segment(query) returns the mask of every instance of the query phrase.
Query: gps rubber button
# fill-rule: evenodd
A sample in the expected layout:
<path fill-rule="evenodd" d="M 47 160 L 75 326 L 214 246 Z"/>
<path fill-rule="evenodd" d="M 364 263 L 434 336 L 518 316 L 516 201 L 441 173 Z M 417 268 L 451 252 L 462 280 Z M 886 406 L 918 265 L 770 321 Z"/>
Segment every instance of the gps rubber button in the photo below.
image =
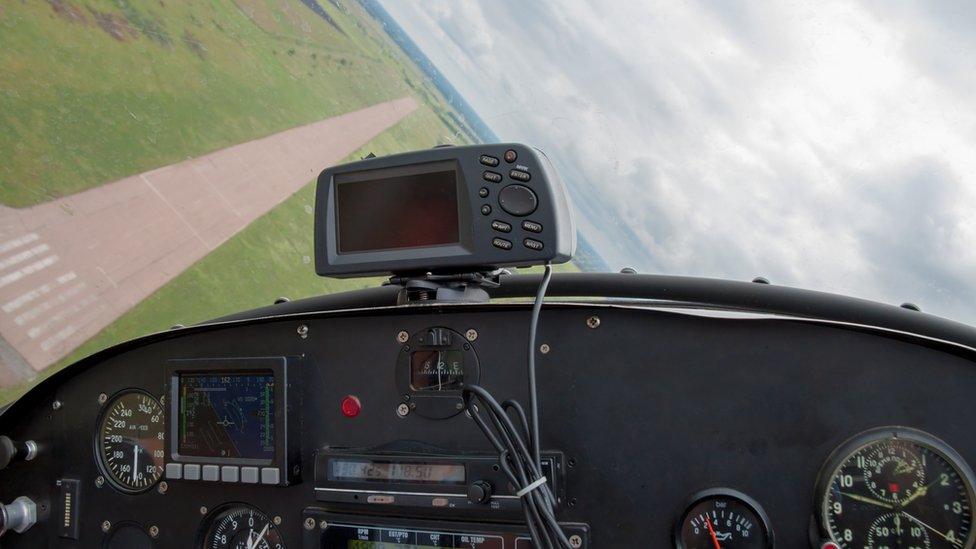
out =
<path fill-rule="evenodd" d="M 524 182 L 528 182 L 531 178 L 530 173 L 514 169 L 510 171 L 509 176 L 513 179 Z"/>
<path fill-rule="evenodd" d="M 488 155 L 481 155 L 479 159 L 480 163 L 484 165 L 493 167 L 499 165 L 499 159 L 495 157 Z"/>
<path fill-rule="evenodd" d="M 495 237 L 492 241 L 492 245 L 497 248 L 508 250 L 512 249 L 513 243 L 505 239 Z"/>
<path fill-rule="evenodd" d="M 512 226 L 508 223 L 498 220 L 494 220 L 491 224 L 491 228 L 497 231 L 508 233 L 512 231 Z"/>
<path fill-rule="evenodd" d="M 532 239 L 526 238 L 523 243 L 525 247 L 535 251 L 541 251 L 544 246 L 542 242 Z"/>
<path fill-rule="evenodd" d="M 522 228 L 527 231 L 535 233 L 541 233 L 543 229 L 542 225 L 536 222 L 528 220 L 522 221 Z"/>
<path fill-rule="evenodd" d="M 483 179 L 490 182 L 497 183 L 502 181 L 502 175 L 496 172 L 491 171 L 487 170 L 483 172 Z"/>
<path fill-rule="evenodd" d="M 517 184 L 513 184 L 502 189 L 499 194 L 498 200 L 499 206 L 506 212 L 515 216 L 525 216 L 531 214 L 536 210 L 538 203 L 537 197 L 533 191 L 525 186 Z"/>

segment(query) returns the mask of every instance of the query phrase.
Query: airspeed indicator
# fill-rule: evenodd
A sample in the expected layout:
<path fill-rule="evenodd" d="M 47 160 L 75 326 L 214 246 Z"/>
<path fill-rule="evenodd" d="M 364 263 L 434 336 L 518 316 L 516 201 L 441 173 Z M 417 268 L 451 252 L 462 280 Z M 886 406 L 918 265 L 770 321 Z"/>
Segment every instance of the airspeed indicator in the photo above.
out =
<path fill-rule="evenodd" d="M 165 422 L 161 405 L 154 397 L 140 390 L 129 390 L 116 395 L 107 405 L 100 416 L 95 444 L 98 465 L 112 486 L 124 492 L 133 493 L 144 491 L 152 487 L 162 477 L 164 456 Z"/>

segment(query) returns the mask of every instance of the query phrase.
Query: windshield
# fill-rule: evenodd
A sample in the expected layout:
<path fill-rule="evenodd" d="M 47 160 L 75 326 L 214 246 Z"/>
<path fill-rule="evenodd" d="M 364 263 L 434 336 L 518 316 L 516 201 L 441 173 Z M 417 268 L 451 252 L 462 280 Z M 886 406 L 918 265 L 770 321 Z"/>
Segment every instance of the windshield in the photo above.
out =
<path fill-rule="evenodd" d="M 750 280 L 760 275 L 777 284 L 836 292 L 896 304 L 911 302 L 936 315 L 976 323 L 976 216 L 972 48 L 976 7 L 960 3 L 722 4 L 570 1 L 218 0 L 203 2 L 112 0 L 49 0 L 0 4 L 0 387 L 1 402 L 74 360 L 126 339 L 274 302 L 376 285 L 380 280 L 335 280 L 314 276 L 312 238 L 314 178 L 326 165 L 445 144 L 514 141 L 541 147 L 555 163 L 571 193 L 580 237 L 577 257 L 563 270 L 621 270 Z"/>

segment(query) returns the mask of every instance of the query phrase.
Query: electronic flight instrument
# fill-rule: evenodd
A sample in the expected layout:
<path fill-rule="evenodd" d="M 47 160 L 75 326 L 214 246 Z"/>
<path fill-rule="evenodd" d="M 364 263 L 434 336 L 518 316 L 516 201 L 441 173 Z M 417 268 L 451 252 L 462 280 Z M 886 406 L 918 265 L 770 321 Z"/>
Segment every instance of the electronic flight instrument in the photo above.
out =
<path fill-rule="evenodd" d="M 976 330 L 910 309 L 767 284 L 627 273 L 551 273 L 576 253 L 576 230 L 568 194 L 553 165 L 542 152 L 518 143 L 436 148 L 326 168 L 316 181 L 315 271 L 326 277 L 384 276 L 361 290 L 288 301 L 146 336 L 99 352 L 50 376 L 0 414 L 0 538 L 3 548 L 200 549 L 542 549 L 619 548 L 752 549 L 975 548 L 973 463 L 976 441 L 971 415 L 976 387 Z M 627 215 L 601 221 L 625 226 Z M 534 274 L 512 275 L 519 267 L 534 267 Z"/>

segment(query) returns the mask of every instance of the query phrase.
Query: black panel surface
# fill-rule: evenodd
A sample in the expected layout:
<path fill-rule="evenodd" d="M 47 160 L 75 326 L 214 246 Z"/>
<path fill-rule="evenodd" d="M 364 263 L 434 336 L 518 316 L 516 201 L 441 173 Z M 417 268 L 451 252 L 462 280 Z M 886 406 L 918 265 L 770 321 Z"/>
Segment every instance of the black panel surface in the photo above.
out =
<path fill-rule="evenodd" d="M 409 440 L 414 448 L 434 447 L 452 452 L 487 453 L 491 449 L 464 413 L 439 421 L 412 414 L 400 419 L 395 410 L 403 400 L 395 370 L 404 346 L 396 336 L 442 325 L 462 335 L 474 328 L 481 383 L 499 398 L 527 402 L 525 360 L 528 307 L 518 305 L 413 308 L 313 315 L 197 329 L 121 352 L 43 385 L 0 418 L 0 431 L 18 440 L 35 439 L 42 447 L 38 459 L 0 470 L 0 496 L 5 502 L 26 494 L 40 503 L 42 522 L 23 535 L 7 534 L 3 547 L 101 547 L 103 522 L 158 528 L 157 547 L 193 547 L 204 507 L 212 509 L 226 502 L 247 502 L 281 521 L 279 529 L 290 549 L 303 547 L 303 508 L 328 506 L 315 500 L 311 467 L 318 448 L 371 448 Z M 878 425 L 906 425 L 927 431 L 950 443 L 969 463 L 976 463 L 976 434 L 970 418 L 972 395 L 976 393 L 976 370 L 971 359 L 911 341 L 848 328 L 772 318 L 718 318 L 664 311 L 579 305 L 546 307 L 540 323 L 539 343 L 549 344 L 549 353 L 538 355 L 544 449 L 561 451 L 565 457 L 565 499 L 559 510 L 560 521 L 589 524 L 590 547 L 669 547 L 672 525 L 690 495 L 713 486 L 733 487 L 753 497 L 767 510 L 780 547 L 806 547 L 817 472 L 832 449 L 855 433 Z M 140 388 L 163 397 L 166 362 L 173 359 L 287 356 L 302 357 L 300 421 L 301 481 L 291 487 L 168 481 L 166 493 L 121 494 L 108 486 L 97 487 L 93 441 L 100 396 L 127 388 Z M 50 518 L 62 478 L 79 479 L 79 541 L 58 538 L 58 521 Z M 351 419 L 339 407 L 346 395 L 356 395 L 363 408 Z M 372 514 L 383 514 L 383 505 L 363 506 Z M 587 318 L 599 316 L 599 328 L 587 327 Z M 308 326 L 306 339 L 298 335 L 300 325 Z"/>

